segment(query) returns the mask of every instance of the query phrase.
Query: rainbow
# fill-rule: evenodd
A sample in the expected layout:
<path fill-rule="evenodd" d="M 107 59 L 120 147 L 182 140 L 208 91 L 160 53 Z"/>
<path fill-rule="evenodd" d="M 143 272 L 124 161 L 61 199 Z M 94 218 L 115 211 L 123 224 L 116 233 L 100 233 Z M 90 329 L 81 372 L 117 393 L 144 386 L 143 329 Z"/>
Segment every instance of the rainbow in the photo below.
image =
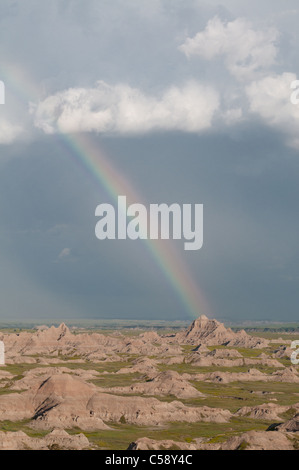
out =
<path fill-rule="evenodd" d="M 125 195 L 129 205 L 137 202 L 141 203 L 142 199 L 123 175 L 113 166 L 111 162 L 95 142 L 91 135 L 86 133 L 74 134 L 67 134 L 61 133 L 61 138 L 71 153 L 81 164 L 92 178 L 105 189 L 112 199 L 116 201 L 119 195 Z M 166 244 L 165 241 L 147 239 L 143 241 L 146 245 L 151 255 L 178 297 L 184 306 L 185 314 L 194 319 L 203 313 L 210 314 L 208 304 L 203 293 L 192 277 L 184 261 L 169 240 Z M 28 85 L 27 102 L 29 94 L 31 101 L 38 101 L 36 89 L 34 83 L 29 74 L 19 68 L 11 67 L 2 75 L 6 82 L 20 97 L 24 98 L 24 87 L 26 82 Z"/>

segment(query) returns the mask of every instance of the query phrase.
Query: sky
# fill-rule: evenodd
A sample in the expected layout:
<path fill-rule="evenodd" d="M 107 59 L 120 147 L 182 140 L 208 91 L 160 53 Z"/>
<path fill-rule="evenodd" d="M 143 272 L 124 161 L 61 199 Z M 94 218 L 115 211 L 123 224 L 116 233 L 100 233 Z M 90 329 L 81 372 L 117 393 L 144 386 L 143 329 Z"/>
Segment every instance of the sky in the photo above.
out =
<path fill-rule="evenodd" d="M 299 9 L 297 1 L 272 1 L 130 0 L 53 0 L 49 2 L 33 0 L 2 0 L 0 6 L 0 80 L 5 84 L 5 104 L 0 104 L 0 320 L 52 320 L 118 318 L 122 319 L 189 320 L 202 314 L 229 321 L 298 321 L 299 289 L 299 209 L 299 104 L 291 103 L 291 84 L 299 78 Z M 183 240 L 163 240 L 157 244 L 140 240 L 98 240 L 95 235 L 95 208 L 102 203 L 116 204 L 117 195 L 127 195 L 131 201 L 147 206 L 152 203 L 204 204 L 204 243 L 199 251 L 185 251 Z"/>

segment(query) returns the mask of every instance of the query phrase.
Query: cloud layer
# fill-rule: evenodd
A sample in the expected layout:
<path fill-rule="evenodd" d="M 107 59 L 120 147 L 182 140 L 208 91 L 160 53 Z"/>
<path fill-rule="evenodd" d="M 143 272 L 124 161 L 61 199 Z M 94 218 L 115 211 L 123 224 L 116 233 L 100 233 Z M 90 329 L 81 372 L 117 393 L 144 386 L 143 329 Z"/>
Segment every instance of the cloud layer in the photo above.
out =
<path fill-rule="evenodd" d="M 255 29 L 249 21 L 243 18 L 238 18 L 230 22 L 223 22 L 218 17 L 214 17 L 208 23 L 205 29 L 197 34 L 192 38 L 187 38 L 185 42 L 178 48 L 189 58 L 197 56 L 210 60 L 223 56 L 226 65 L 230 73 L 240 80 L 253 78 L 256 73 L 262 69 L 266 69 L 274 65 L 277 53 L 276 42 L 279 36 L 278 31 L 273 28 L 262 30 Z"/>
<path fill-rule="evenodd" d="M 296 79 L 295 73 L 275 73 L 279 51 L 280 32 L 273 26 L 256 27 L 250 20 L 241 17 L 226 21 L 217 16 L 213 16 L 202 29 L 193 36 L 187 36 L 178 47 L 180 66 L 189 69 L 182 53 L 189 59 L 190 70 L 195 67 L 194 71 L 179 84 L 166 86 L 162 92 L 157 88 L 152 91 L 134 86 L 128 81 L 122 81 L 115 84 L 100 79 L 94 86 L 84 87 L 68 87 L 44 97 L 38 102 L 30 103 L 30 113 L 33 125 L 47 134 L 82 132 L 93 132 L 111 135 L 134 135 L 165 131 L 180 131 L 190 133 L 200 133 L 212 128 L 219 131 L 219 126 L 226 130 L 241 121 L 254 121 L 258 115 L 267 126 L 273 127 L 286 135 L 287 144 L 298 146 L 296 135 L 297 129 L 298 109 L 290 104 L 290 82 Z M 214 76 L 203 79 L 194 73 L 216 62 L 221 73 L 221 68 L 229 74 L 222 83 L 221 77 Z M 9 126 L 7 122 L 2 128 L 0 135 L 0 143 L 13 142 L 19 135 L 19 128 Z M 162 15 L 161 4 L 156 3 L 154 18 L 156 22 L 158 9 Z"/>
<path fill-rule="evenodd" d="M 251 112 L 259 116 L 265 124 L 277 130 L 281 131 L 286 135 L 287 143 L 292 146 L 299 149 L 299 139 L 298 135 L 299 125 L 299 106 L 291 103 L 291 83 L 296 80 L 296 75 L 292 73 L 284 73 L 279 75 L 268 76 L 260 80 L 252 82 L 246 89 L 246 93 L 248 98 Z"/>
<path fill-rule="evenodd" d="M 20 125 L 13 124 L 8 120 L 4 118 L 0 118 L 0 144 L 10 144 L 14 142 L 22 133 L 22 129 Z"/>
<path fill-rule="evenodd" d="M 1 108 L 2 114 L 0 122 L 0 144 L 10 144 L 26 134 L 33 136 L 37 128 L 47 134 L 81 132 L 92 132 L 111 135 L 134 135 L 167 131 L 178 131 L 190 133 L 201 133 L 208 130 L 230 129 L 240 122 L 254 122 L 258 116 L 264 124 L 282 133 L 285 137 L 287 144 L 297 147 L 298 106 L 290 104 L 290 83 L 297 78 L 294 71 L 283 73 L 282 34 L 273 21 L 261 23 L 248 18 L 233 17 L 222 9 L 220 14 L 212 16 L 195 28 L 196 22 L 190 20 L 192 13 L 199 12 L 203 18 L 208 13 L 195 2 L 185 11 L 181 2 L 168 11 L 165 3 L 158 0 L 145 10 L 145 2 L 138 9 L 134 2 L 117 11 L 106 3 L 102 8 L 93 0 L 85 10 L 79 1 L 77 4 L 53 2 L 48 17 L 57 24 L 57 31 L 60 35 L 65 27 L 68 40 L 62 42 L 62 48 L 66 48 L 69 41 L 73 48 L 68 48 L 70 71 L 65 77 L 61 76 L 38 78 L 36 73 L 29 86 L 28 72 L 19 65 L 18 70 L 7 74 L 14 76 L 15 89 L 8 84 L 8 95 L 12 100 Z M 11 8 L 3 8 L 3 23 L 7 28 L 28 23 L 11 12 Z M 105 26 L 104 13 L 119 26 L 124 19 L 127 30 L 113 37 L 113 28 Z M 84 73 L 80 77 L 76 49 L 81 51 L 80 58 L 86 74 L 101 80 L 87 85 Z M 180 21 L 184 14 L 188 16 L 188 23 L 193 34 L 189 34 Z M 83 44 L 86 52 L 93 52 L 91 68 L 83 53 Z M 19 12 L 25 19 L 30 12 L 19 2 Z M 153 23 L 159 35 L 155 44 L 151 33 Z M 37 32 L 43 45 L 48 40 L 38 28 Z M 129 28 L 131 14 L 139 28 Z M 34 46 L 31 39 L 28 46 L 40 55 L 38 45 Z M 43 14 L 44 9 L 36 9 L 36 20 Z M 120 81 L 117 75 L 122 66 L 125 72 Z M 290 11 L 281 12 L 282 17 L 290 18 Z M 50 62 L 46 61 L 43 68 L 47 74 Z M 140 61 L 135 63 L 135 74 L 127 72 L 134 66 L 134 61 Z M 110 48 L 104 47 L 104 39 L 109 40 Z M 78 14 L 82 15 L 85 11 L 83 20 L 78 23 Z M 61 57 L 58 53 L 57 64 L 61 68 Z M 96 48 L 92 38 L 96 38 L 100 48 Z M 15 44 L 10 42 L 7 46 L 7 52 Z M 136 37 L 142 38 L 141 44 L 136 43 Z M 154 58 L 155 68 L 149 68 Z M 95 60 L 97 49 L 99 54 L 99 60 Z M 57 37 L 53 43 L 57 50 Z M 101 32 L 95 27 L 101 24 Z M 170 67 L 164 67 L 168 59 Z M 38 62 L 34 60 L 34 71 Z M 80 44 L 74 42 L 77 36 Z M 22 83 L 16 83 L 19 76 Z M 296 11 L 292 10 L 292 16 L 296 15 Z M 26 94 L 29 99 L 24 103 Z M 47 31 L 51 31 L 48 22 Z"/>
<path fill-rule="evenodd" d="M 164 92 L 160 98 L 147 95 L 140 90 L 124 84 L 112 86 L 100 81 L 95 88 L 86 89 L 80 88 L 72 88 L 49 97 L 30 110 L 34 113 L 35 125 L 46 133 L 63 132 L 67 133 L 78 132 L 89 132 L 93 131 L 101 133 L 137 134 L 165 130 L 171 131 L 176 130 L 188 132 L 200 132 L 211 127 L 213 116 L 219 106 L 219 100 L 218 93 L 210 87 L 194 81 L 188 83 L 181 87 L 171 87 Z"/>

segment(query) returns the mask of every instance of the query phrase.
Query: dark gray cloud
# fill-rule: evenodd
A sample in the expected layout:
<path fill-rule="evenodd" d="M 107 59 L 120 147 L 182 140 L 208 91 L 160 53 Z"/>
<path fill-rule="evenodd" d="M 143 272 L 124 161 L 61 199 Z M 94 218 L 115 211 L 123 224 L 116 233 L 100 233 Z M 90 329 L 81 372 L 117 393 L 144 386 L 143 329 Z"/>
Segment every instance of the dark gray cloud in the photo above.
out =
<path fill-rule="evenodd" d="M 197 283 L 205 293 L 213 312 L 217 317 L 235 319 L 296 319 L 298 299 L 298 255 L 297 236 L 299 228 L 297 200 L 299 163 L 293 150 L 286 151 L 278 136 L 263 129 L 250 129 L 237 141 L 229 137 L 193 137 L 176 134 L 169 136 L 116 139 L 99 139 L 99 144 L 111 157 L 113 162 L 131 183 L 142 192 L 145 202 L 202 202 L 205 209 L 204 247 L 199 252 L 185 253 L 181 243 L 176 244 Z M 187 313 L 177 294 L 169 284 L 143 243 L 129 241 L 101 242 L 94 237 L 94 209 L 98 203 L 111 201 L 100 184 L 94 184 L 90 176 L 70 156 L 60 153 L 61 147 L 54 136 L 44 141 L 25 147 L 22 157 L 16 156 L 2 165 L 0 181 L 1 196 L 2 246 L 7 259 L 13 260 L 16 277 L 21 285 L 20 273 L 26 273 L 23 281 L 35 287 L 39 297 L 43 294 L 46 306 L 54 304 L 52 317 L 67 316 L 119 316 L 143 318 L 184 318 Z M 4 304 L 10 313 L 16 301 L 3 293 Z M 30 315 L 39 316 L 40 305 L 33 296 Z M 29 315 L 26 301 L 23 305 L 25 315 Z M 69 256 L 59 256 L 67 247 Z"/>
<path fill-rule="evenodd" d="M 54 0 L 50 2 L 2 0 L 0 8 L 0 77 L 6 84 L 7 104 L 0 107 L 0 253 L 2 280 L 0 284 L 3 317 L 68 319 L 72 317 L 187 318 L 189 311 L 154 260 L 144 243 L 127 241 L 101 242 L 94 235 L 96 204 L 112 201 L 104 186 L 93 178 L 63 136 L 64 132 L 87 131 L 121 174 L 128 179 L 146 203 L 155 202 L 204 203 L 204 247 L 198 252 L 185 253 L 181 242 L 175 244 L 196 283 L 204 293 L 213 315 L 234 320 L 248 319 L 296 320 L 298 301 L 298 137 L 299 111 L 289 100 L 290 84 L 298 72 L 297 23 L 299 10 L 295 1 L 240 2 L 235 0 L 219 2 L 157 0 L 153 1 Z M 211 24 L 222 46 L 216 48 L 211 38 Z"/>

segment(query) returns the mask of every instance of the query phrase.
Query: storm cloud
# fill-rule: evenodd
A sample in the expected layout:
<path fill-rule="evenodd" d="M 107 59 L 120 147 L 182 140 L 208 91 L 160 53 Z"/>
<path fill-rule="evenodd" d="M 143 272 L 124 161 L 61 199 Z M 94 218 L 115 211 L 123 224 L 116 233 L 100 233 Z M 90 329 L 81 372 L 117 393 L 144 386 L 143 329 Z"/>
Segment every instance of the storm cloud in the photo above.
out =
<path fill-rule="evenodd" d="M 2 0 L 0 8 L 0 78 L 5 84 L 5 105 L 0 105 L 0 239 L 2 318 L 148 318 L 183 319 L 191 316 L 186 305 L 144 243 L 127 241 L 101 242 L 94 235 L 96 205 L 113 200 L 105 182 L 95 175 L 69 142 L 83 134 L 104 154 L 119 176 L 129 182 L 146 203 L 196 203 L 204 205 L 204 245 L 197 253 L 186 253 L 178 242 L 173 245 L 205 299 L 213 316 L 231 320 L 296 320 L 298 316 L 298 194 L 299 106 L 291 103 L 291 83 L 298 78 L 299 9 L 295 0 L 287 3 L 228 0 L 221 2 L 155 0 L 151 1 L 63 0 L 48 2 Z"/>

